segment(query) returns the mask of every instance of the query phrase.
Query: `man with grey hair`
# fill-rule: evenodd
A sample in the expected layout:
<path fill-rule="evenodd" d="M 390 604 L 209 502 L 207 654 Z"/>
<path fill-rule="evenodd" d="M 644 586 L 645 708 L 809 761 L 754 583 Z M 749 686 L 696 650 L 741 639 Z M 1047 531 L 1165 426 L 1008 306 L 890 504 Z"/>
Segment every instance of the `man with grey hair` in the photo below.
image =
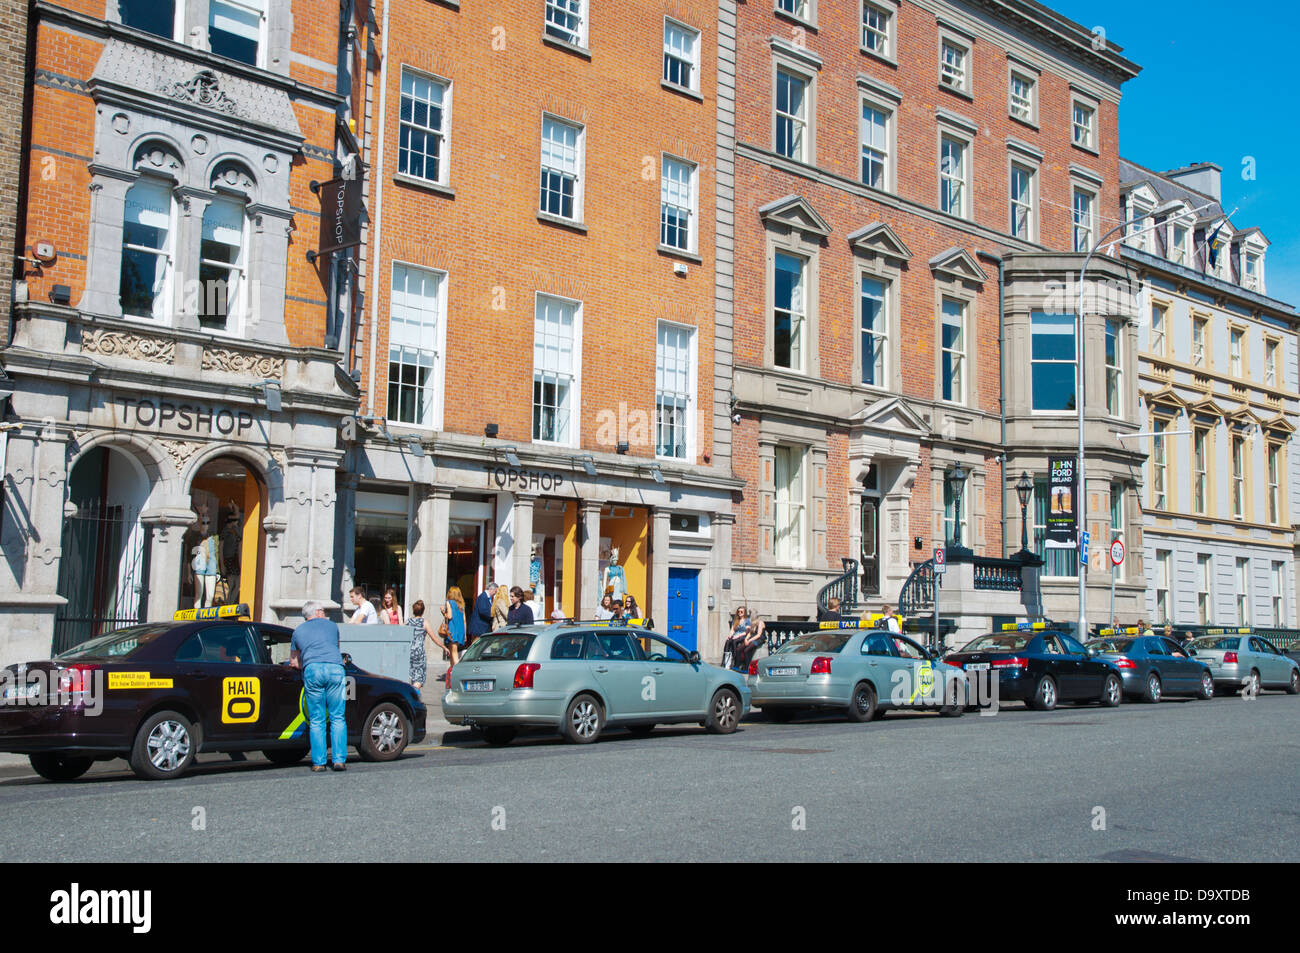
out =
<path fill-rule="evenodd" d="M 328 748 L 331 755 L 331 767 L 336 771 L 346 771 L 345 671 L 339 645 L 339 630 L 337 624 L 327 618 L 323 607 L 318 601 L 307 601 L 301 610 L 305 621 L 295 629 L 291 642 L 290 666 L 302 669 L 309 726 L 309 733 L 313 772 L 325 772 L 327 751 L 326 722 L 328 716 L 330 733 Z"/>

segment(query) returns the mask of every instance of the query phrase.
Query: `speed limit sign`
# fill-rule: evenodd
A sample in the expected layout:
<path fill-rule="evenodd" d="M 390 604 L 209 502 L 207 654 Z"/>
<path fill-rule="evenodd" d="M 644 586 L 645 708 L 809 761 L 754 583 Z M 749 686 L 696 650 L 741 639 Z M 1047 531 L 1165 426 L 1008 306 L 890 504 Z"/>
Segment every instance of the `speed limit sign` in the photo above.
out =
<path fill-rule="evenodd" d="M 1110 558 L 1112 565 L 1118 566 L 1123 563 L 1125 556 L 1125 548 L 1122 540 L 1117 539 L 1112 542 L 1110 549 Z"/>

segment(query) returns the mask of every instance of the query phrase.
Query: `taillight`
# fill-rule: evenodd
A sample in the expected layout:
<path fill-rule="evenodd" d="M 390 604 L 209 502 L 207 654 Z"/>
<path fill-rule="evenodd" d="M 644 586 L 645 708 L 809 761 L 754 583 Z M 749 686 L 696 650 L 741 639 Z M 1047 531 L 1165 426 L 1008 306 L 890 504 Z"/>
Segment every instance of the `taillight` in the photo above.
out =
<path fill-rule="evenodd" d="M 83 693 L 90 690 L 92 677 L 90 673 L 98 667 L 91 665 L 75 665 L 60 671 L 58 688 L 60 693 Z"/>
<path fill-rule="evenodd" d="M 1235 651 L 1226 651 L 1223 658 L 1223 664 L 1238 664 L 1238 653 Z"/>
<path fill-rule="evenodd" d="M 513 688 L 528 688 L 530 689 L 534 687 L 534 674 L 540 667 L 540 663 L 522 663 L 516 670 L 513 683 Z"/>
<path fill-rule="evenodd" d="M 999 669 L 1007 668 L 1020 669 L 1027 668 L 1028 663 L 1028 659 L 1023 657 L 1013 657 L 1005 659 L 996 659 L 991 661 L 991 667 Z"/>
<path fill-rule="evenodd" d="M 1135 669 L 1136 665 L 1134 661 L 1126 657 L 1121 657 L 1114 662 L 1116 666 L 1121 669 Z"/>
<path fill-rule="evenodd" d="M 814 659 L 811 666 L 811 674 L 831 674 L 831 666 L 832 658 L 824 656 L 819 656 Z"/>
<path fill-rule="evenodd" d="M 748 675 L 758 675 L 758 664 L 756 660 L 750 662 L 748 669 Z"/>

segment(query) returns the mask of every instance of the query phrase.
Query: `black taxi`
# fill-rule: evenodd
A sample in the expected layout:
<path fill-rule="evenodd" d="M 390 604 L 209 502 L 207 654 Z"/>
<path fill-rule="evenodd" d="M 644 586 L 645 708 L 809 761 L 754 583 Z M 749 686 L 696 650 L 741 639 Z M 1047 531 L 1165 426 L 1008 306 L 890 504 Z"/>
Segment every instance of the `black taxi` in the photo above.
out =
<path fill-rule="evenodd" d="M 139 777 L 164 780 L 183 774 L 199 753 L 259 750 L 275 764 L 292 764 L 308 754 L 308 726 L 301 670 L 273 661 L 273 647 L 290 642 L 292 630 L 283 626 L 249 621 L 247 605 L 182 610 L 169 622 L 144 623 L 101 635 L 53 658 L 0 668 L 0 751 L 28 754 L 35 772 L 50 780 L 67 781 L 83 775 L 94 761 L 125 757 Z M 425 735 L 426 709 L 416 690 L 407 683 L 361 671 L 345 655 L 348 740 L 364 761 L 392 761 Z M 287 647 L 274 654 L 287 658 Z"/>

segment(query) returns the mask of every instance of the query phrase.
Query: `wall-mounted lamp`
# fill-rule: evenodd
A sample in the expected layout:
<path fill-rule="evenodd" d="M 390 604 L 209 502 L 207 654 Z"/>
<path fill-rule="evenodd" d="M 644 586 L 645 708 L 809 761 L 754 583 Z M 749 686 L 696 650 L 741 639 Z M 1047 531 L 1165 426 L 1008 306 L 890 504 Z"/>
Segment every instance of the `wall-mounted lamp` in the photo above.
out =
<path fill-rule="evenodd" d="M 624 454 L 628 453 L 629 449 L 629 442 L 618 442 L 616 449 L 618 454 Z"/>
<path fill-rule="evenodd" d="M 711 593 L 707 598 L 707 608 L 712 612 L 715 608 L 715 598 Z"/>
<path fill-rule="evenodd" d="M 921 536 L 914 536 L 914 548 L 917 550 L 921 550 L 923 546 L 923 540 Z"/>
<path fill-rule="evenodd" d="M 282 408 L 282 395 L 281 386 L 278 381 L 268 379 L 260 382 L 265 404 L 269 413 L 279 413 Z"/>
<path fill-rule="evenodd" d="M 593 456 L 585 455 L 580 457 L 574 457 L 573 461 L 576 465 L 580 465 L 587 476 L 594 478 L 598 475 Z"/>
<path fill-rule="evenodd" d="M 517 454 L 516 449 L 514 446 L 501 448 L 503 454 L 508 465 L 514 468 L 518 468 L 522 465 L 520 459 Z"/>
<path fill-rule="evenodd" d="M 411 435 L 404 438 L 404 442 L 415 457 L 420 458 L 425 457 L 425 451 L 419 437 Z"/>
<path fill-rule="evenodd" d="M 499 426 L 495 423 L 486 423 L 484 429 L 484 433 L 487 438 L 496 438 L 499 432 Z"/>

